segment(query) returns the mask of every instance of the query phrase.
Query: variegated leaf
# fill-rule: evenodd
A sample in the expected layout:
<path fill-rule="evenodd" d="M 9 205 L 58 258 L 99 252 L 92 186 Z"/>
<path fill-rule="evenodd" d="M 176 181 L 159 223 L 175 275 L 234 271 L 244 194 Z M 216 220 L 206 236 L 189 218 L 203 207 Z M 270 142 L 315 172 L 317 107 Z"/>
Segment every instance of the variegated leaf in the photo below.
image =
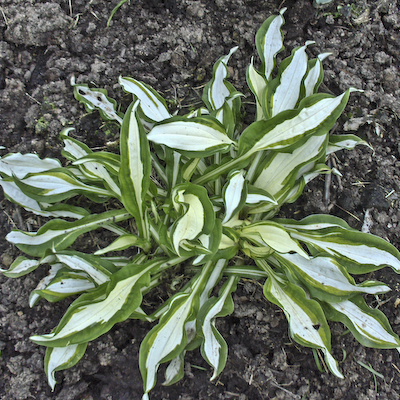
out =
<path fill-rule="evenodd" d="M 109 283 L 101 285 L 96 289 L 88 293 L 82 295 L 70 305 L 66 313 L 55 330 L 49 334 L 32 336 L 30 339 L 36 343 L 50 347 L 62 347 L 76 344 L 85 343 L 96 338 L 109 330 L 116 323 L 127 319 L 140 305 L 142 298 L 142 287 L 148 285 L 150 281 L 149 272 L 155 269 L 164 263 L 165 259 L 158 259 L 142 265 L 129 264 L 112 275 Z"/>
<path fill-rule="evenodd" d="M 300 47 L 293 50 L 292 55 L 281 63 L 278 76 L 272 81 L 268 85 L 265 92 L 264 104 L 264 108 L 267 112 L 267 116 L 274 116 L 285 110 L 294 109 L 300 100 L 301 86 L 303 79 L 307 71 L 308 63 L 308 58 L 306 53 L 306 49 L 308 45 L 315 42 L 306 42 L 305 46 Z"/>
<path fill-rule="evenodd" d="M 341 227 L 329 227 L 313 230 L 289 230 L 292 237 L 309 245 L 321 252 L 325 252 L 330 254 L 337 258 L 340 263 L 351 273 L 365 273 L 371 271 L 376 270 L 385 266 L 391 266 L 395 271 L 400 271 L 400 254 L 397 249 L 383 239 L 373 235 L 364 233 L 351 229 L 344 229 Z"/>
<path fill-rule="evenodd" d="M 146 117 L 153 121 L 159 122 L 170 118 L 171 114 L 169 113 L 168 108 L 164 99 L 152 88 L 148 85 L 144 83 L 129 77 L 119 77 L 119 82 L 120 84 L 126 92 L 131 93 L 140 101 L 140 107 Z"/>
<path fill-rule="evenodd" d="M 84 233 L 94 230 L 101 227 L 131 218 L 131 214 L 127 213 L 125 209 L 109 211 L 101 214 L 93 214 L 85 217 L 75 222 L 68 222 L 58 219 L 54 219 L 48 222 L 36 232 L 26 232 L 15 230 L 9 233 L 6 238 L 10 243 L 14 244 L 21 250 L 27 254 L 33 256 L 41 257 L 45 254 L 46 250 L 62 250 L 67 248 L 75 241 L 77 237 Z"/>
<path fill-rule="evenodd" d="M 116 272 L 115 266 L 110 262 L 99 257 L 71 250 L 65 250 L 63 251 L 58 251 L 55 255 L 58 261 L 62 263 L 69 268 L 73 270 L 85 272 L 98 286 L 110 280 L 112 273 Z"/>
<path fill-rule="evenodd" d="M 73 128 L 64 128 L 60 133 L 60 137 L 64 143 L 64 147 L 62 151 L 62 155 L 71 161 L 75 161 L 87 155 L 92 153 L 92 150 L 85 144 L 81 142 L 76 139 L 70 137 L 69 134 L 70 132 L 76 130 Z"/>
<path fill-rule="evenodd" d="M 139 233 L 144 238 L 148 238 L 148 227 L 145 222 L 144 200 L 150 185 L 151 160 L 149 144 L 142 126 L 136 114 L 136 110 L 139 104 L 139 100 L 130 105 L 125 115 L 121 130 L 121 137 L 120 141 L 121 153 L 121 165 L 119 177 L 120 181 L 122 197 L 122 201 L 127 210 L 134 216 Z"/>
<path fill-rule="evenodd" d="M 238 129 L 238 125 L 241 103 L 240 97 L 244 95 L 238 92 L 232 92 L 230 97 L 227 98 L 222 107 L 218 110 L 211 114 L 224 126 L 226 133 L 230 139 L 236 140 L 239 134 Z"/>
<path fill-rule="evenodd" d="M 174 186 L 175 186 L 182 181 L 181 176 L 181 170 L 182 164 L 181 160 L 182 158 L 181 154 L 168 148 L 165 148 L 166 158 L 166 165 L 165 169 L 167 180 L 167 187 L 170 192 Z"/>
<path fill-rule="evenodd" d="M 256 206 L 261 204 L 268 203 L 275 205 L 278 205 L 278 203 L 272 194 L 265 190 L 250 184 L 248 186 L 248 192 L 246 200 L 246 205 Z M 254 177 L 250 174 L 249 170 L 245 177 L 249 180 L 254 180 Z M 257 154 L 263 154 L 262 152 Z"/>
<path fill-rule="evenodd" d="M 225 366 L 227 357 L 228 350 L 227 345 L 221 334 L 218 331 L 215 326 L 215 319 L 218 317 L 223 317 L 232 313 L 234 308 L 233 302 L 230 294 L 235 291 L 238 278 L 230 276 L 226 283 L 221 289 L 218 297 L 211 298 L 204 304 L 200 310 L 197 318 L 198 332 L 201 332 L 204 339 L 201 346 L 202 357 L 213 367 L 214 371 L 213 375 L 210 380 L 214 380 L 222 371 Z"/>
<path fill-rule="evenodd" d="M 61 168 L 61 163 L 56 159 L 47 158 L 45 159 L 41 159 L 35 154 L 31 154 L 11 153 L 0 158 L 0 173 L 4 174 L 10 177 L 14 176 L 19 179 L 23 179 L 27 175 L 31 173 L 38 173 L 48 171 L 54 169 Z"/>
<path fill-rule="evenodd" d="M 301 104 L 300 108 L 283 113 L 268 120 L 257 121 L 250 125 L 242 134 L 239 141 L 239 155 L 246 155 L 248 157 L 260 150 L 271 150 L 284 149 L 292 145 L 311 132 L 315 135 L 326 134 L 333 126 L 336 120 L 340 115 L 346 105 L 349 95 L 352 90 L 349 89 L 340 96 L 334 97 L 323 94 L 315 94 L 303 100 Z"/>
<path fill-rule="evenodd" d="M 390 291 L 389 286 L 376 282 L 366 281 L 360 284 L 355 284 L 354 280 L 348 273 L 345 268 L 340 265 L 337 259 L 327 256 L 319 256 L 313 257 L 308 260 L 296 254 L 278 254 L 274 256 L 279 262 L 296 275 L 300 280 L 306 284 L 312 296 L 325 301 L 339 301 L 354 296 L 355 293 L 378 294 Z"/>
<path fill-rule="evenodd" d="M 295 341 L 305 346 L 315 348 L 321 349 L 325 356 L 325 362 L 333 374 L 340 378 L 344 378 L 339 370 L 337 362 L 330 353 L 331 346 L 330 339 L 330 330 L 323 311 L 319 303 L 313 299 L 308 299 L 303 289 L 285 279 L 274 274 L 271 269 L 264 260 L 256 260 L 257 265 L 269 273 L 269 277 L 264 286 L 264 294 L 268 300 L 282 308 L 289 322 L 289 326 L 290 334 Z"/>
<path fill-rule="evenodd" d="M 118 112 L 116 111 L 117 107 L 116 101 L 107 96 L 107 91 L 104 89 L 90 88 L 85 84 L 76 84 L 73 76 L 70 83 L 74 88 L 74 93 L 75 97 L 79 102 L 83 103 L 87 111 L 91 112 L 96 109 L 99 111 L 103 119 L 110 120 L 115 120 L 120 124 L 122 123 L 122 119 Z"/>
<path fill-rule="evenodd" d="M 83 343 L 62 347 L 47 347 L 44 363 L 45 363 L 45 372 L 48 379 L 49 386 L 54 390 L 56 383 L 55 376 L 55 372 L 70 368 L 74 366 L 84 355 L 87 347 L 87 343 Z"/>
<path fill-rule="evenodd" d="M 229 54 L 220 58 L 214 65 L 213 73 L 213 77 L 211 81 L 205 86 L 203 94 L 203 100 L 209 109 L 210 110 L 217 110 L 221 108 L 226 100 L 230 95 L 230 91 L 226 84 L 225 80 L 228 76 L 228 71 L 227 64 L 229 60 L 233 53 L 237 51 L 238 47 L 236 46 L 230 50 Z"/>
<path fill-rule="evenodd" d="M 0 180 L 0 186 L 2 186 L 5 196 L 12 202 L 37 215 L 48 217 L 64 217 L 78 219 L 80 219 L 90 213 L 83 208 L 65 204 L 61 204 L 49 205 L 44 203 L 40 203 L 28 196 L 24 194 L 14 182 L 9 180 Z"/>
<path fill-rule="evenodd" d="M 78 159 L 73 161 L 73 165 L 78 165 L 84 164 L 88 162 L 91 162 L 105 166 L 110 174 L 118 176 L 120 168 L 120 156 L 116 154 L 107 152 L 93 152 L 89 154 Z"/>
<path fill-rule="evenodd" d="M 40 295 L 36 292 L 43 289 L 54 279 L 57 274 L 59 270 L 63 268 L 63 265 L 60 263 L 53 263 L 53 259 L 55 262 L 55 257 L 52 255 L 44 258 L 50 260 L 46 262 L 50 263 L 51 261 L 51 266 L 46 276 L 40 280 L 35 289 L 35 290 L 30 293 L 29 300 L 29 305 L 31 308 L 35 306 L 40 299 Z"/>
<path fill-rule="evenodd" d="M 339 321 L 343 323 L 352 333 L 361 344 L 368 347 L 379 348 L 397 348 L 400 352 L 400 341 L 398 335 L 394 333 L 385 315 L 379 309 L 371 309 L 365 302 L 361 296 L 356 296 L 351 299 L 336 303 L 329 303 L 325 304 L 327 315 L 330 320 Z"/>
<path fill-rule="evenodd" d="M 256 35 L 256 43 L 257 51 L 262 62 L 261 71 L 260 71 L 265 77 L 268 82 L 270 78 L 275 65 L 275 59 L 277 54 L 284 48 L 283 43 L 283 36 L 281 31 L 281 27 L 284 23 L 283 13 L 287 10 L 283 8 L 278 15 L 269 17 L 262 25 Z"/>
<path fill-rule="evenodd" d="M 193 158 L 204 157 L 220 152 L 223 153 L 227 152 L 234 143 L 227 135 L 223 126 L 215 118 L 204 116 L 188 119 L 181 117 L 174 117 L 166 121 L 155 126 L 150 132 L 147 137 L 151 141 L 158 144 L 162 144 L 181 152 L 186 155 Z"/>
<path fill-rule="evenodd" d="M 244 177 L 244 173 L 243 169 L 238 171 L 235 171 L 230 175 L 229 180 L 225 186 L 223 190 L 223 195 L 225 207 L 225 216 L 222 222 L 223 224 L 228 222 L 232 217 L 235 214 L 241 210 L 246 201 L 247 197 L 247 185 Z"/>
<path fill-rule="evenodd" d="M 170 234 L 173 247 L 176 254 L 180 254 L 180 247 L 183 241 L 194 240 L 202 234 L 211 234 L 215 221 L 215 214 L 212 203 L 209 199 L 205 188 L 189 183 L 185 184 L 177 185 L 174 189 L 171 195 L 172 203 L 179 216 L 172 226 Z"/>
<path fill-rule="evenodd" d="M 327 149 L 327 155 L 343 149 L 351 150 L 355 148 L 356 145 L 365 145 L 373 149 L 367 142 L 354 135 L 329 135 L 329 143 Z"/>
<path fill-rule="evenodd" d="M 78 194 L 84 194 L 91 198 L 101 196 L 108 197 L 112 195 L 112 192 L 96 186 L 86 184 L 80 181 L 71 173 L 65 168 L 62 168 L 33 174 L 28 174 L 24 179 L 20 180 L 14 177 L 14 181 L 19 188 L 28 196 L 40 202 L 55 203 L 74 196 Z"/>
<path fill-rule="evenodd" d="M 332 53 L 322 53 L 324 54 L 319 54 L 317 58 L 309 61 L 308 66 L 308 70 L 307 75 L 304 80 L 304 97 L 307 97 L 317 92 L 318 89 L 323 79 L 323 72 L 322 61 Z"/>
<path fill-rule="evenodd" d="M 243 227 L 240 233 L 241 237 L 249 240 L 259 246 L 267 246 L 280 253 L 286 253 L 294 251 L 307 259 L 310 257 L 308 255 L 295 240 L 293 240 L 283 227 L 271 221 L 264 221 L 262 222 L 253 223 Z"/>
<path fill-rule="evenodd" d="M 184 356 L 187 350 L 193 350 L 201 345 L 201 339 L 198 335 L 201 330 L 198 326 L 197 320 L 190 320 L 185 325 L 185 331 L 187 339 L 187 343 L 184 351 L 183 351 L 171 361 L 166 370 L 165 375 L 165 381 L 162 385 L 170 385 L 176 382 L 183 377 L 183 368 Z M 200 310 L 209 298 L 211 292 L 215 286 L 221 279 L 223 270 L 224 270 L 228 262 L 229 261 L 220 257 L 215 264 L 199 297 L 199 308 Z M 185 292 L 189 292 L 190 286 L 181 290 Z M 168 309 L 166 307 L 165 310 L 162 314 Z"/>
<path fill-rule="evenodd" d="M 247 84 L 255 97 L 256 101 L 256 116 L 255 120 L 258 121 L 265 118 L 264 112 L 262 106 L 262 100 L 264 96 L 264 92 L 267 86 L 267 81 L 265 77 L 259 72 L 255 68 L 253 62 L 253 58 L 251 58 L 251 62 L 248 67 L 246 75 Z"/>
<path fill-rule="evenodd" d="M 36 288 L 31 294 L 30 300 L 33 304 L 36 300 L 36 296 L 44 298 L 50 302 L 56 302 L 64 299 L 69 296 L 83 293 L 96 288 L 96 286 L 90 278 L 84 273 L 76 273 L 69 271 L 60 271 L 50 280 L 52 281 L 42 288 Z M 61 267 L 63 267 L 61 263 Z"/>
<path fill-rule="evenodd" d="M 40 265 L 40 261 L 31 259 L 22 256 L 18 256 L 11 265 L 9 269 L 0 268 L 0 272 L 6 276 L 12 278 L 16 278 L 27 274 L 35 270 Z"/>
<path fill-rule="evenodd" d="M 61 132 L 60 136 L 64 143 L 63 155 L 67 158 L 72 161 L 74 165 L 78 165 L 85 178 L 92 180 L 103 180 L 111 191 L 115 193 L 118 198 L 121 194 L 119 187 L 109 172 L 107 168 L 103 163 L 96 160 L 99 156 L 92 152 L 90 148 L 77 140 L 70 137 L 68 135 L 70 129 L 66 129 Z M 115 157 L 119 156 L 115 156 L 111 158 L 115 161 Z"/>
<path fill-rule="evenodd" d="M 221 220 L 217 218 L 215 221 L 214 228 L 210 234 L 204 234 L 200 235 L 198 239 L 203 246 L 208 250 L 208 254 L 202 254 L 197 257 L 192 261 L 192 265 L 200 265 L 213 259 L 215 254 L 216 254 L 220 247 L 222 235 L 222 225 Z"/>
<path fill-rule="evenodd" d="M 332 215 L 311 215 L 306 217 L 299 221 L 291 219 L 282 219 L 276 218 L 274 221 L 282 225 L 287 228 L 291 229 L 300 230 L 310 231 L 319 230 L 326 228 L 336 227 L 351 230 L 353 229 L 342 219 Z"/>
<path fill-rule="evenodd" d="M 140 347 L 139 364 L 143 380 L 145 393 L 142 400 L 149 399 L 148 394 L 154 386 L 156 382 L 156 374 L 160 364 L 172 360 L 180 354 L 184 350 L 187 343 L 187 335 L 185 327 L 188 322 L 194 320 L 199 306 L 199 297 L 204 287 L 211 272 L 214 264 L 209 263 L 201 269 L 200 274 L 193 278 L 190 284 L 190 291 L 186 292 L 179 292 L 171 298 L 170 305 L 168 311 L 162 315 L 158 324 L 147 334 Z"/>
<path fill-rule="evenodd" d="M 323 155 L 327 140 L 327 136 L 323 135 L 315 136 L 313 135 L 302 143 L 291 152 L 284 153 L 278 152 L 272 152 L 267 155 L 260 168 L 261 170 L 254 182 L 254 186 L 266 191 L 276 198 L 280 197 L 282 193 L 286 192 L 288 187 L 292 185 L 298 178 L 297 173 L 301 167 L 319 158 Z"/>
<path fill-rule="evenodd" d="M 234 275 L 238 277 L 259 280 L 259 279 L 268 277 L 267 273 L 254 266 L 244 265 L 238 265 L 234 266 L 228 266 L 224 271 L 224 275 L 231 276 L 229 275 Z"/>

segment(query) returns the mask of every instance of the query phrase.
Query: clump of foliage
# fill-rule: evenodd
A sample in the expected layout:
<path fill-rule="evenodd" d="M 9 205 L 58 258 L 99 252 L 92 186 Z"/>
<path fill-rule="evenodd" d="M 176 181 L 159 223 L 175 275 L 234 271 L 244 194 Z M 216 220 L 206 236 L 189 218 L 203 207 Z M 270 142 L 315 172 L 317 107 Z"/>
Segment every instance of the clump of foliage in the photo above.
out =
<path fill-rule="evenodd" d="M 366 305 L 363 294 L 381 294 L 391 290 L 384 283 L 366 280 L 356 283 L 352 275 L 364 274 L 388 266 L 400 271 L 400 253 L 383 239 L 353 229 L 340 219 L 329 215 L 313 215 L 299 221 L 275 217 L 281 206 L 298 198 L 307 182 L 322 173 L 332 172 L 324 162 L 331 153 L 366 143 L 352 135 L 330 135 L 330 131 L 343 110 L 353 89 L 336 96 L 316 92 L 323 78 L 322 62 L 327 53 L 309 60 L 305 51 L 312 41 L 293 50 L 275 72 L 276 56 L 283 48 L 282 25 L 284 21 L 283 12 L 267 19 L 256 34 L 256 46 L 262 64 L 257 70 L 252 60 L 247 70 L 247 82 L 256 99 L 256 120 L 241 132 L 240 113 L 242 95 L 228 81 L 227 63 L 237 48 L 220 58 L 214 66 L 212 79 L 204 88 L 204 107 L 183 116 L 171 115 L 164 99 L 151 86 L 129 77 L 120 77 L 119 82 L 125 91 L 133 95 L 133 101 L 123 115 L 105 91 L 74 83 L 75 96 L 89 111 L 98 110 L 104 119 L 120 123 L 120 154 L 92 150 L 71 136 L 72 128 L 62 130 L 63 154 L 70 163 L 64 168 L 57 159 L 41 159 L 33 154 L 8 154 L 0 159 L 1 184 L 8 199 L 34 213 L 51 219 L 36 232 L 13 230 L 6 239 L 30 257 L 19 256 L 4 274 L 10 277 L 22 276 L 41 266 L 49 266 L 48 274 L 30 295 L 29 303 L 32 307 L 42 298 L 53 303 L 71 296 L 76 297 L 55 329 L 50 333 L 32 336 L 31 341 L 46 346 L 45 369 L 51 388 L 55 386 L 55 372 L 73 366 L 84 355 L 87 344 L 127 318 L 156 322 L 141 344 L 139 361 L 144 387 L 144 400 L 154 386 L 159 365 L 166 362 L 165 384 L 171 384 L 182 378 L 185 352 L 198 348 L 213 370 L 214 380 L 225 367 L 228 351 L 226 342 L 215 326 L 216 319 L 231 314 L 234 307 L 232 297 L 239 279 L 246 277 L 263 281 L 265 297 L 283 310 L 288 320 L 290 336 L 299 344 L 323 351 L 326 365 L 336 377 L 343 377 L 331 352 L 329 321 L 341 321 L 362 345 L 380 348 L 400 348 L 400 342 L 383 313 Z M 178 264 L 184 267 L 186 283 L 152 312 L 143 310 L 142 301 Z M 89 255 L 70 247 L 81 235 L 98 229 L 110 230 L 116 237 L 108 246 Z M 96 205 L 96 211 L 103 204 L 107 211 L 96 213 L 70 200 L 84 197 Z M 114 254 L 131 246 L 139 251 L 129 259 Z"/>

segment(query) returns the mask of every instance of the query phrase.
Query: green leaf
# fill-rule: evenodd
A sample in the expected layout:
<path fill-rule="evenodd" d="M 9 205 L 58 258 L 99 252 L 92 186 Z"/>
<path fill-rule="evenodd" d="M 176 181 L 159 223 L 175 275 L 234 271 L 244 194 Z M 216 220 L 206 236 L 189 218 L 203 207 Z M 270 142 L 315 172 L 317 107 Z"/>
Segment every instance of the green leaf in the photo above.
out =
<path fill-rule="evenodd" d="M 356 296 L 351 299 L 336 303 L 326 303 L 324 306 L 328 319 L 341 322 L 350 330 L 355 337 L 363 346 L 375 348 L 395 348 L 400 349 L 400 341 L 398 335 L 394 333 L 385 315 L 377 309 L 371 309 L 365 302 L 361 296 Z"/>
<path fill-rule="evenodd" d="M 283 310 L 288 320 L 290 333 L 291 337 L 297 342 L 307 347 L 322 349 L 325 356 L 325 362 L 333 374 L 340 378 L 343 378 L 336 361 L 333 357 L 330 352 L 331 345 L 330 340 L 330 330 L 323 311 L 319 303 L 313 299 L 308 299 L 303 289 L 298 286 L 275 274 L 264 260 L 256 260 L 257 265 L 268 272 L 269 276 L 264 286 L 264 294 L 268 300 L 277 305 Z"/>
<path fill-rule="evenodd" d="M 168 108 L 164 99 L 152 88 L 148 85 L 144 83 L 129 77 L 119 77 L 119 82 L 120 84 L 126 92 L 131 93 L 140 101 L 140 107 L 146 117 L 153 121 L 159 122 L 170 118 L 171 114 L 169 113 Z"/>
<path fill-rule="evenodd" d="M 287 10 L 283 8 L 278 15 L 269 17 L 261 26 L 256 35 L 256 48 L 262 62 L 260 73 L 265 76 L 266 80 L 270 79 L 273 70 L 275 66 L 275 58 L 278 53 L 283 50 L 283 36 L 281 31 L 281 27 L 284 23 L 283 13 Z"/>
<path fill-rule="evenodd" d="M 81 343 L 83 344 L 72 345 L 64 347 L 48 347 L 46 350 L 45 361 L 44 359 L 45 367 L 45 372 L 47 376 L 48 380 L 49 386 L 54 390 L 56 383 L 55 376 L 55 372 L 73 367 L 84 355 L 87 347 L 87 343 Z"/>
<path fill-rule="evenodd" d="M 141 248 L 146 251 L 146 252 L 150 250 L 148 241 L 137 236 L 132 234 L 126 234 L 119 237 L 112 243 L 108 246 L 102 249 L 95 252 L 94 255 L 101 255 L 113 251 L 121 251 L 133 246 Z"/>
<path fill-rule="evenodd" d="M 87 112 L 91 112 L 95 109 L 99 111 L 102 118 L 106 120 L 115 120 L 119 123 L 122 124 L 122 119 L 120 115 L 116 110 L 117 106 L 116 101 L 107 96 L 107 90 L 103 89 L 90 88 L 85 84 L 75 84 L 75 79 L 76 78 L 72 77 L 71 84 L 74 88 L 74 93 L 75 97 L 79 102 L 83 103 Z"/>
<path fill-rule="evenodd" d="M 54 219 L 48 222 L 36 232 L 26 232 L 14 230 L 7 235 L 6 239 L 28 255 L 39 257 L 43 256 L 48 249 L 56 251 L 66 249 L 82 234 L 110 224 L 131 218 L 131 216 L 125 209 L 109 211 L 101 214 L 94 214 L 86 216 L 79 220 L 74 222 L 68 222 L 58 219 Z"/>
<path fill-rule="evenodd" d="M 140 236 L 148 238 L 148 226 L 146 226 L 144 211 L 144 200 L 150 185 L 151 160 L 149 144 L 143 128 L 136 114 L 136 110 L 140 102 L 136 101 L 136 103 L 131 103 L 125 115 L 121 130 L 121 137 L 120 141 L 121 153 L 121 166 L 119 175 L 121 187 L 122 201 L 126 209 L 134 216 Z"/>
<path fill-rule="evenodd" d="M 204 157 L 209 156 L 218 152 L 223 153 L 227 152 L 234 143 L 227 135 L 223 126 L 216 119 L 206 116 L 188 119 L 184 117 L 174 117 L 159 124 L 154 127 L 147 136 L 149 140 L 155 143 L 165 145 L 180 152 L 185 155 L 192 158 Z"/>
<path fill-rule="evenodd" d="M 129 2 L 130 4 L 130 0 L 121 0 L 113 9 L 110 14 L 109 18 L 108 18 L 106 27 L 109 28 L 111 22 L 113 17 L 118 10 L 124 3 Z"/>
<path fill-rule="evenodd" d="M 334 97 L 323 94 L 315 94 L 303 100 L 300 105 L 300 108 L 283 112 L 268 120 L 257 121 L 251 124 L 242 134 L 239 141 L 239 156 L 246 154 L 248 157 L 258 151 L 267 149 L 271 150 L 284 149 L 289 147 L 308 134 L 318 135 L 325 134 L 331 129 L 343 110 L 347 102 L 349 95 L 352 90 L 349 89 L 340 96 Z"/>

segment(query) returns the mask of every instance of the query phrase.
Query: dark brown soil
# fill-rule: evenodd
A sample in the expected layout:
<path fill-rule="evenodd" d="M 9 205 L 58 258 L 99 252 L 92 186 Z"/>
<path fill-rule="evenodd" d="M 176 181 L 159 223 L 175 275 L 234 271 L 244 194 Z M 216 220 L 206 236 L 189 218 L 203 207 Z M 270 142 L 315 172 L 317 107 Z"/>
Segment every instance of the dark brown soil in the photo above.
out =
<path fill-rule="evenodd" d="M 110 146 L 118 137 L 118 127 L 112 123 L 102 124 L 97 114 L 88 115 L 75 100 L 69 82 L 73 74 L 79 82 L 90 82 L 109 91 L 110 95 L 123 103 L 128 101 L 117 83 L 118 75 L 130 75 L 151 85 L 169 99 L 171 108 L 186 111 L 199 103 L 203 86 L 211 77 L 213 63 L 237 44 L 240 49 L 231 59 L 233 85 L 247 95 L 246 113 L 253 113 L 252 98 L 245 82 L 245 72 L 251 56 L 255 55 L 254 36 L 261 23 L 281 6 L 288 7 L 285 16 L 286 52 L 310 39 L 317 43 L 308 49 L 312 56 L 328 51 L 334 54 L 325 61 L 326 74 L 322 90 L 338 94 L 350 86 L 365 90 L 353 95 L 336 129 L 336 133 L 355 132 L 370 143 L 374 150 L 363 147 L 341 153 L 333 161 L 344 176 L 340 179 L 332 178 L 328 195 L 323 177 L 310 184 L 299 202 L 283 210 L 284 214 L 297 218 L 313 213 L 325 212 L 342 217 L 353 227 L 361 228 L 367 211 L 372 219 L 371 231 L 400 248 L 399 209 L 400 181 L 399 98 L 400 26 L 399 1 L 356 0 L 350 4 L 334 2 L 322 9 L 315 9 L 310 0 L 285 1 L 223 0 L 136 0 L 122 6 L 106 29 L 107 18 L 118 1 L 94 0 L 0 0 L 0 144 L 7 148 L 1 152 L 36 152 L 42 157 L 59 157 L 61 145 L 57 137 L 62 128 L 71 124 L 76 127 L 76 137 L 93 147 Z M 349 400 L 400 399 L 400 364 L 398 351 L 362 348 L 340 324 L 332 324 L 333 351 L 346 377 L 343 381 L 318 370 L 311 351 L 290 341 L 284 314 L 264 299 L 261 286 L 257 282 L 243 281 L 235 295 L 235 312 L 217 323 L 229 346 L 227 366 L 216 383 L 210 383 L 211 371 L 197 352 L 188 355 L 184 379 L 172 387 L 157 386 L 151 394 L 151 399 L 196 400 L 214 399 L 253 400 L 270 399 Z M 42 302 L 32 310 L 28 305 L 29 293 L 46 272 L 39 270 L 15 281 L 0 275 L 0 374 L 0 400 L 7 400 L 132 400 L 141 399 L 142 384 L 138 366 L 138 348 L 150 325 L 140 321 L 125 321 L 89 345 L 86 355 L 74 368 L 56 375 L 59 382 L 53 394 L 48 386 L 43 369 L 44 349 L 30 342 L 28 338 L 32 333 L 48 333 L 58 322 L 68 304 Z M 3 269 L 20 253 L 3 239 L 13 227 L 26 228 L 27 222 L 36 230 L 42 221 L 27 214 L 2 198 L 0 217 L 0 247 Z M 369 304 L 384 311 L 396 332 L 400 334 L 399 278 L 391 269 L 384 269 L 374 275 L 374 279 L 385 281 L 393 288 L 389 295 L 368 298 Z M 357 362 L 368 364 L 385 378 L 376 377 Z M 87 247 L 97 238 L 87 236 Z"/>

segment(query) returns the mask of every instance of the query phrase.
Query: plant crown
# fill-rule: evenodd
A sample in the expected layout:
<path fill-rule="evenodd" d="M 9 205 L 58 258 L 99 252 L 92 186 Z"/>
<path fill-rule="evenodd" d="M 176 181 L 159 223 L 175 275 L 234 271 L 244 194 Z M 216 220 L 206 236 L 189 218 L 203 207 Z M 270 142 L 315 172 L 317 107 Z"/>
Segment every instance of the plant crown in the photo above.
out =
<path fill-rule="evenodd" d="M 124 91 L 133 95 L 133 101 L 124 113 L 120 112 L 115 101 L 104 91 L 73 82 L 75 96 L 89 111 L 98 110 L 102 118 L 120 123 L 120 154 L 93 150 L 71 136 L 73 128 L 65 128 L 59 136 L 64 143 L 63 156 L 70 162 L 64 168 L 58 159 L 41 159 L 35 154 L 10 153 L 0 159 L 1 185 L 7 198 L 30 212 L 50 219 L 37 232 L 11 231 L 6 238 L 29 257 L 19 256 L 8 270 L 0 270 L 8 277 L 21 277 L 41 266 L 49 266 L 48 274 L 30 294 L 29 303 L 33 307 L 41 298 L 54 303 L 71 296 L 75 298 L 56 328 L 50 333 L 31 336 L 33 342 L 46 346 L 45 369 L 50 387 L 55 388 L 55 372 L 74 366 L 83 356 L 88 343 L 111 329 L 116 323 L 129 319 L 138 319 L 156 323 L 141 343 L 139 361 L 145 400 L 154 386 L 159 365 L 166 362 L 165 385 L 171 384 L 182 378 L 185 352 L 198 348 L 213 371 L 212 380 L 220 374 L 226 364 L 228 348 L 216 325 L 216 319 L 231 314 L 234 308 L 232 296 L 241 277 L 263 281 L 265 297 L 283 310 L 288 320 L 290 335 L 294 341 L 322 352 L 327 366 L 335 376 L 343 377 L 331 352 L 329 321 L 341 321 L 362 345 L 377 348 L 400 348 L 400 342 L 383 313 L 366 305 L 363 294 L 382 294 L 391 290 L 384 283 L 366 280 L 357 284 L 353 276 L 391 266 L 397 273 L 400 269 L 400 253 L 384 239 L 354 230 L 339 218 L 329 215 L 313 215 L 299 221 L 275 217 L 281 206 L 298 198 L 307 182 L 319 175 L 332 172 L 325 162 L 330 154 L 365 142 L 353 135 L 330 135 L 330 131 L 341 114 L 353 89 L 336 96 L 317 92 L 323 77 L 322 61 L 328 53 L 309 60 L 305 50 L 313 41 L 297 48 L 275 70 L 277 54 L 283 50 L 283 11 L 266 20 L 256 34 L 256 46 L 262 64 L 257 70 L 252 59 L 247 71 L 247 83 L 256 100 L 256 120 L 241 132 L 240 113 L 242 96 L 228 80 L 227 64 L 237 46 L 215 63 L 211 81 L 204 87 L 203 98 L 205 106 L 183 116 L 172 115 L 161 95 L 148 85 L 129 77 L 120 77 L 119 82 Z M 170 297 L 157 308 L 145 311 L 142 298 L 177 271 L 184 271 L 183 283 L 171 290 Z M 73 244 L 81 235 L 99 229 L 107 229 L 114 238 L 108 246 L 89 255 L 75 250 Z M 68 200 L 83 197 L 100 209 L 103 203 L 107 211 L 96 213 Z M 132 247 L 139 251 L 128 259 L 115 253 Z"/>

